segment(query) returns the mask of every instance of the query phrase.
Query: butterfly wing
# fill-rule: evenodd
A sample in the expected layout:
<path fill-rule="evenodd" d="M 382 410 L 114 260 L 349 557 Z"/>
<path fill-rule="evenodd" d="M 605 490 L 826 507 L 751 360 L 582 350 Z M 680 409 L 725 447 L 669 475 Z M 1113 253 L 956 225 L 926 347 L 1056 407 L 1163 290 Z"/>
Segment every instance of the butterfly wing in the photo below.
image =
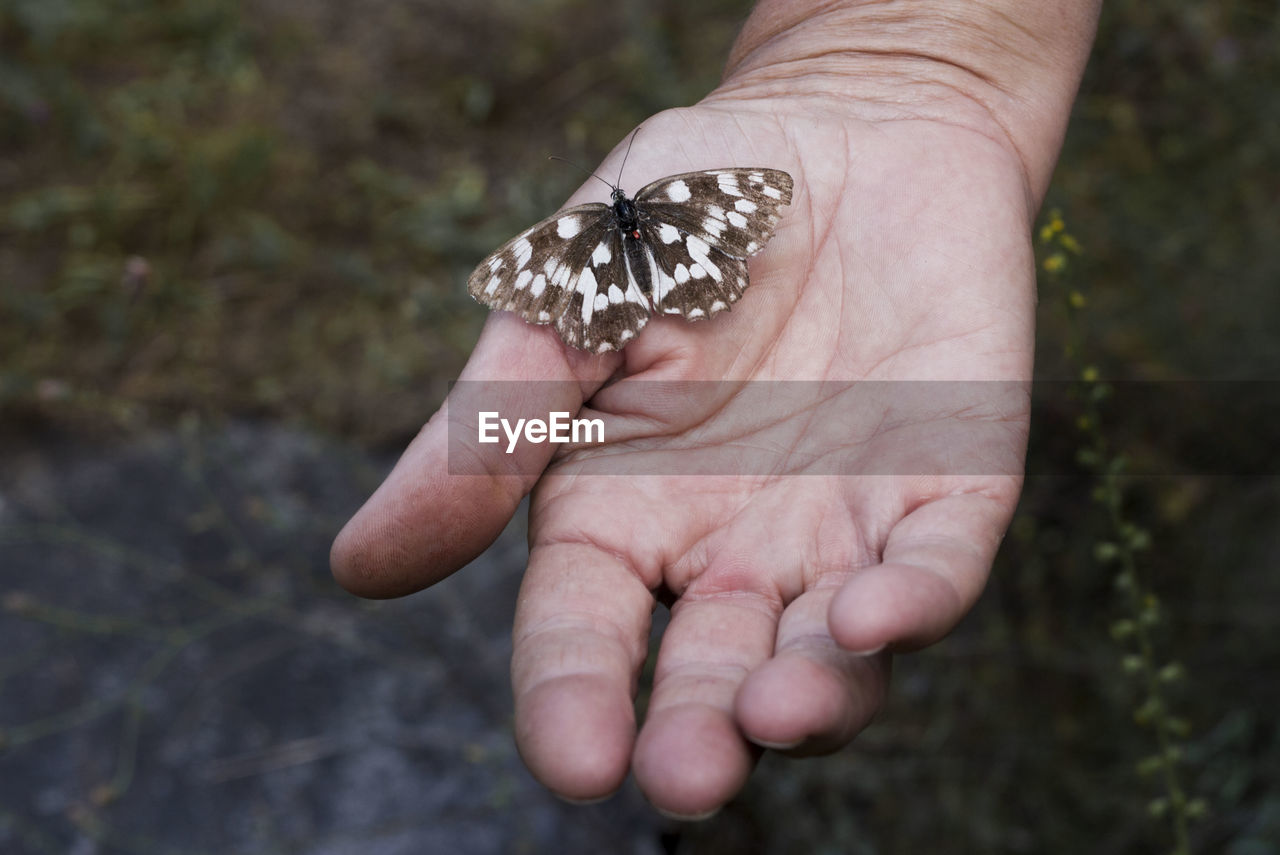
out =
<path fill-rule="evenodd" d="M 649 319 L 651 308 L 650 300 L 641 290 L 629 272 L 624 256 L 621 233 L 613 225 L 611 215 L 610 222 L 590 249 L 586 258 L 576 267 L 575 280 L 568 302 L 556 321 L 557 330 L 565 342 L 576 348 L 598 352 L 620 349 L 636 336 Z"/>
<path fill-rule="evenodd" d="M 791 203 L 794 182 L 789 174 L 780 170 L 762 169 L 720 169 L 676 175 L 649 184 L 636 194 L 636 204 L 642 213 L 642 231 L 655 264 L 655 302 L 658 312 L 694 319 L 708 317 L 727 308 L 739 298 L 749 283 L 745 259 L 762 249 L 772 236 L 784 206 Z"/>
<path fill-rule="evenodd" d="M 608 206 L 599 202 L 574 207 L 542 221 L 511 239 L 479 264 L 468 279 L 468 291 L 479 302 L 493 309 L 514 312 L 530 323 L 543 324 L 556 322 L 564 313 L 570 301 L 578 275 L 585 267 L 593 250 L 612 228 L 613 219 Z"/>
<path fill-rule="evenodd" d="M 640 224 L 645 246 L 652 260 L 651 272 L 656 310 L 660 313 L 678 315 L 690 320 L 704 319 L 728 308 L 739 298 L 749 283 L 746 260 L 719 251 L 696 235 L 692 235 L 666 222 L 659 222 L 655 218 Z"/>

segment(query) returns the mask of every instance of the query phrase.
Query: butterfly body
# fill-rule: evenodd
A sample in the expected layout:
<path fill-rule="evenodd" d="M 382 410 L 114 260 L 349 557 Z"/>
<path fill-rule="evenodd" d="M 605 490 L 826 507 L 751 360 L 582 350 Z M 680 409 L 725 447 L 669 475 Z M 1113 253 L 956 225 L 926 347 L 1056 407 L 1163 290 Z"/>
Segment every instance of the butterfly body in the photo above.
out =
<path fill-rule="evenodd" d="M 628 234 L 635 239 L 639 239 L 641 235 L 638 229 L 639 212 L 635 205 L 634 201 L 627 197 L 624 191 L 620 188 L 614 188 L 611 198 L 614 215 L 617 221 L 617 228 L 625 234 Z"/>
<path fill-rule="evenodd" d="M 783 207 L 791 202 L 793 182 L 788 173 L 770 169 L 717 169 L 671 176 L 649 184 L 632 197 L 614 186 L 609 204 L 592 203 L 571 208 L 541 222 L 507 242 L 478 266 L 467 283 L 473 298 L 494 309 L 515 312 L 533 324 L 554 324 L 563 341 L 574 347 L 599 352 L 621 349 L 638 334 L 652 314 L 675 315 L 691 320 L 705 319 L 731 307 L 749 284 L 745 259 L 761 249 L 772 235 Z"/>

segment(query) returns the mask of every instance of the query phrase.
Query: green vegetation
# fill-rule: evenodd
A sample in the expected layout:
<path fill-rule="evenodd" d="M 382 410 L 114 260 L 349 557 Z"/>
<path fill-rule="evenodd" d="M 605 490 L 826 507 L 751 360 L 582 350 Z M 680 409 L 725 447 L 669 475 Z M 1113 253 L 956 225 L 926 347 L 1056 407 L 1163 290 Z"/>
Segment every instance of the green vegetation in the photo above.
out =
<path fill-rule="evenodd" d="M 1157 637 L 1167 622 L 1157 594 L 1139 571 L 1140 556 L 1151 548 L 1151 532 L 1128 519 L 1128 462 L 1122 450 L 1114 450 L 1106 431 L 1106 404 L 1115 395 L 1114 388 L 1100 378 L 1097 367 L 1083 361 L 1088 348 L 1083 320 L 1090 301 L 1079 287 L 1064 287 L 1081 251 L 1080 243 L 1067 230 L 1059 212 L 1053 211 L 1039 233 L 1046 254 L 1042 266 L 1045 282 L 1061 292 L 1071 324 L 1065 352 L 1078 371 L 1079 380 L 1072 390 L 1080 408 L 1076 423 L 1083 441 L 1075 459 L 1094 476 L 1093 499 L 1104 508 L 1107 526 L 1093 548 L 1096 561 L 1116 567 L 1113 583 L 1122 600 L 1119 617 L 1110 624 L 1110 634 L 1123 650 L 1121 670 L 1134 679 L 1138 703 L 1132 714 L 1135 724 L 1153 730 L 1153 751 L 1136 763 L 1138 773 L 1144 777 L 1159 776 L 1162 792 L 1147 803 L 1152 816 L 1169 818 L 1174 855 L 1190 855 L 1192 848 L 1188 821 L 1204 816 L 1208 808 L 1205 799 L 1188 797 L 1182 784 L 1185 741 L 1191 730 L 1190 722 L 1176 715 L 1168 697 L 1169 689 L 1187 678 L 1182 663 L 1160 661 Z"/>
<path fill-rule="evenodd" d="M 480 5 L 455 19 L 405 7 L 356 12 L 339 4 L 259 4 L 218 0 L 9 0 L 0 7 L 0 407 L 10 411 L 126 428 L 192 411 L 296 418 L 368 440 L 401 441 L 460 366 L 483 317 L 460 286 L 474 261 L 520 225 L 560 203 L 581 176 L 545 159 L 552 152 L 588 161 L 641 118 L 671 101 L 692 100 L 713 86 L 741 4 L 710 5 L 698 27 L 719 45 L 714 51 L 692 51 L 680 8 L 583 15 L 584 3 Z"/>

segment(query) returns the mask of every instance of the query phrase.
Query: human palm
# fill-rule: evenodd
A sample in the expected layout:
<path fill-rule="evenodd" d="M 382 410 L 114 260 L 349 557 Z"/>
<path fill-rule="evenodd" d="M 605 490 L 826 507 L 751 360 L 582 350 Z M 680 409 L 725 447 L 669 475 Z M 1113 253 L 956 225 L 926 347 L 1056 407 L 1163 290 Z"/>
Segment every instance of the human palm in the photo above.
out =
<path fill-rule="evenodd" d="M 944 635 L 977 598 L 1017 497 L 1027 425 L 1034 296 L 1029 234 L 1031 204 L 1017 160 L 997 141 L 974 129 L 919 119 L 869 121 L 825 107 L 724 98 L 656 116 L 644 125 L 622 177 L 629 191 L 661 176 L 696 169 L 747 165 L 785 169 L 795 178 L 795 196 L 769 246 L 751 261 L 751 286 L 734 310 L 702 324 L 658 317 L 620 354 L 589 355 L 563 347 L 551 330 L 495 313 L 461 379 L 522 382 L 491 387 L 538 409 L 579 411 L 604 420 L 607 444 L 567 449 L 528 444 L 486 477 L 449 474 L 446 403 L 334 546 L 334 572 L 352 590 L 377 597 L 426 587 L 466 563 L 492 541 L 530 489 L 530 558 L 517 609 L 512 670 L 519 749 L 535 776 L 567 799 L 593 799 L 614 791 L 630 768 L 655 806 L 690 817 L 716 810 L 742 786 L 762 745 L 803 754 L 837 749 L 864 727 L 885 695 L 890 652 L 918 647 Z M 656 601 L 671 605 L 644 725 L 637 734 L 634 699 Z M 622 152 L 614 151 L 600 174 L 616 175 Z M 587 185 L 571 203 L 599 196 Z"/>

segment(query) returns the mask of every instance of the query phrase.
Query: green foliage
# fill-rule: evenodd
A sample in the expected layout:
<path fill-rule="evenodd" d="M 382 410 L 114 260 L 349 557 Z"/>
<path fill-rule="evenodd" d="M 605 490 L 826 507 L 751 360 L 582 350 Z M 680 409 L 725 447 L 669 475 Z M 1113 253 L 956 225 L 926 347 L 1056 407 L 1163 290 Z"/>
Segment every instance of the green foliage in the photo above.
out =
<path fill-rule="evenodd" d="M 1075 108 L 1050 200 L 1071 212 L 1073 232 L 1089 249 L 1092 310 L 1088 316 L 1097 355 L 1111 377 L 1270 377 L 1280 369 L 1280 338 L 1274 334 L 1274 319 L 1280 311 L 1280 254 L 1274 251 L 1274 236 L 1280 232 L 1280 209 L 1274 189 L 1280 186 L 1280 68 L 1280 21 L 1273 3 L 1245 0 L 1217 4 L 1124 0 L 1104 5 L 1095 48 Z M 1054 365 L 1061 332 L 1052 328 L 1041 362 Z"/>
<path fill-rule="evenodd" d="M 470 23 L 492 35 L 480 43 L 424 8 L 355 9 L 327 3 L 272 7 L 231 0 L 16 0 L 0 5 L 0 405 L 14 413 L 129 427 L 191 411 L 297 417 L 374 441 L 410 435 L 465 356 L 484 316 L 461 287 L 472 263 L 508 234 L 557 205 L 580 176 L 544 161 L 549 152 L 596 158 L 644 115 L 709 89 L 741 8 L 737 2 L 703 11 L 702 39 L 695 45 L 683 10 L 624 9 L 566 30 L 559 23 L 581 17 L 581 3 L 512 4 L 472 9 Z M 725 41 L 716 51 L 705 50 L 708 31 Z M 573 52 L 584 34 L 601 49 Z M 529 91 L 537 92 L 539 114 L 527 110 Z M 498 140 L 498 147 L 469 144 L 475 138 Z M 695 46 L 702 64 L 686 61 Z"/>
<path fill-rule="evenodd" d="M 1070 361 L 1078 365 L 1078 379 L 1073 390 L 1081 408 L 1077 423 L 1082 441 L 1076 460 L 1094 475 L 1094 498 L 1105 510 L 1108 539 L 1095 542 L 1094 559 L 1114 568 L 1113 584 L 1120 596 L 1122 616 L 1111 623 L 1110 635 L 1123 652 L 1120 661 L 1121 671 L 1131 680 L 1139 700 L 1132 713 L 1134 723 L 1153 732 L 1156 751 L 1137 761 L 1136 770 L 1141 777 L 1158 777 L 1163 792 L 1146 804 L 1151 817 L 1167 821 L 1174 844 L 1173 855 L 1190 855 L 1192 848 L 1188 822 L 1207 813 L 1207 801 L 1187 796 L 1179 766 L 1184 757 L 1190 723 L 1174 714 L 1169 690 L 1186 679 L 1185 667 L 1177 661 L 1162 661 L 1157 635 L 1168 622 L 1156 593 L 1139 577 L 1139 556 L 1151 547 L 1151 533 L 1130 520 L 1126 508 L 1126 457 L 1110 447 L 1103 411 L 1113 392 L 1085 356 L 1089 351 L 1083 320 L 1090 302 L 1069 274 L 1073 272 L 1073 259 L 1081 254 L 1080 242 L 1067 231 L 1061 214 L 1054 211 L 1038 234 L 1047 254 L 1042 264 L 1048 286 L 1060 292 L 1071 320 L 1071 334 L 1064 347 Z"/>

